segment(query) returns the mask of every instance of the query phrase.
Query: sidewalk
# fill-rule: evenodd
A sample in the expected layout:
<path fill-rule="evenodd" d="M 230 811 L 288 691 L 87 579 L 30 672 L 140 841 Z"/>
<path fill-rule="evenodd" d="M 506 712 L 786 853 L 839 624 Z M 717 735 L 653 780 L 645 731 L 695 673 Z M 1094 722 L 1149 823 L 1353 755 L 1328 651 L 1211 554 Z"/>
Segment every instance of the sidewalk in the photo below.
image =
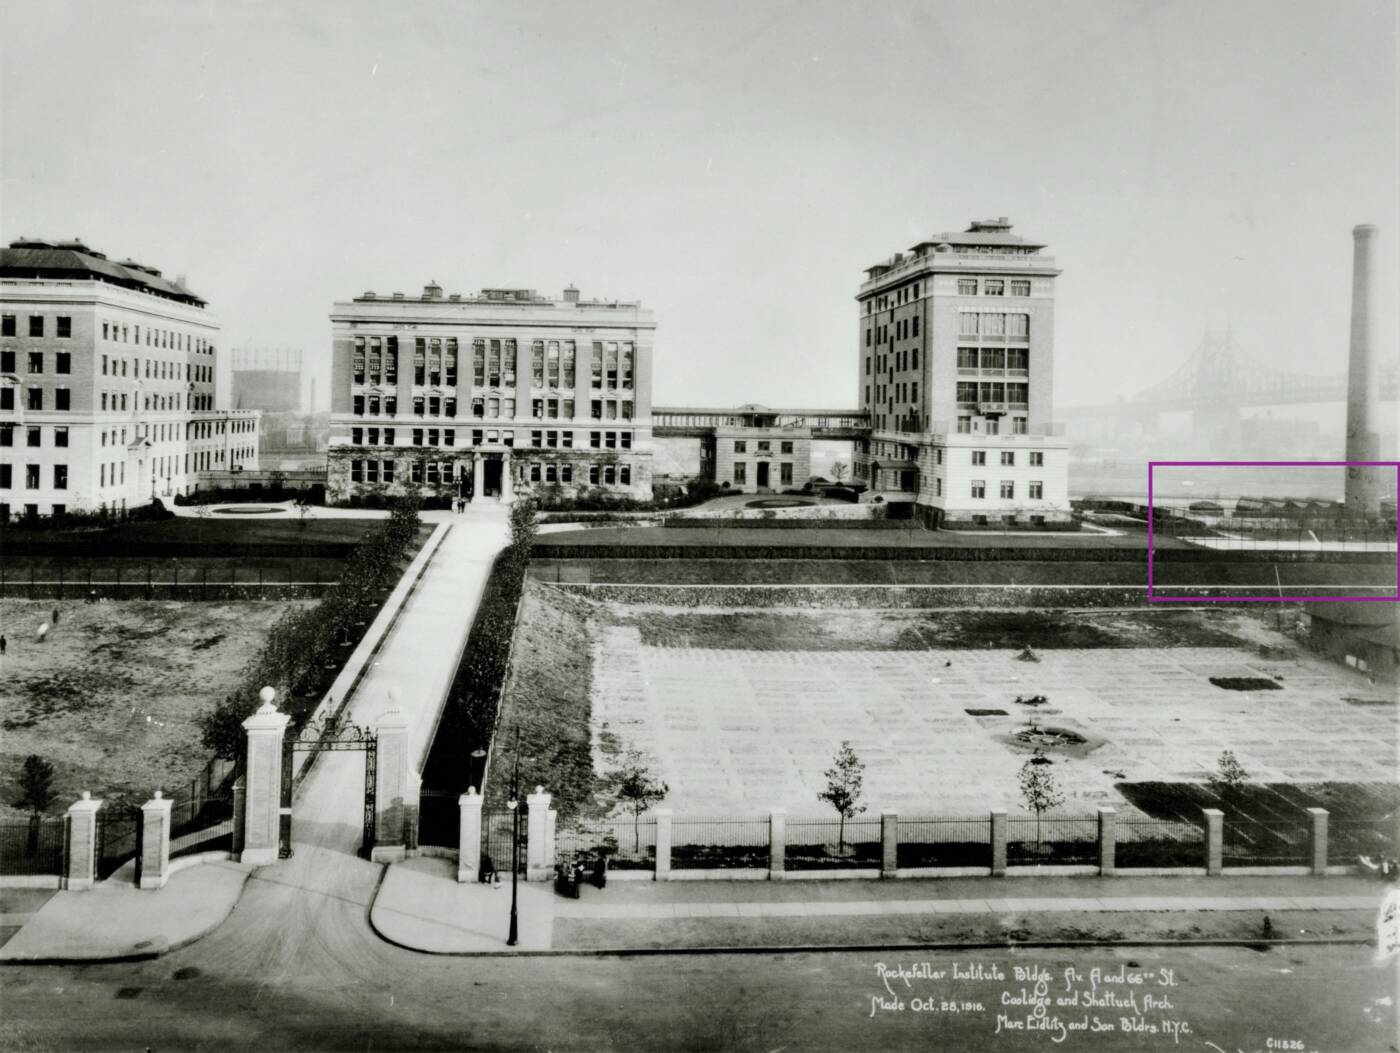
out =
<path fill-rule="evenodd" d="M 0 962 L 74 962 L 155 957 L 197 940 L 220 924 L 234 908 L 253 867 L 226 861 L 199 864 L 174 873 L 159 892 L 138 890 L 127 881 L 100 885 L 88 891 L 58 891 L 46 902 L 0 950 Z"/>
<path fill-rule="evenodd" d="M 505 947 L 510 905 L 509 883 L 497 890 L 478 884 L 457 885 L 453 861 L 422 857 L 389 866 L 371 910 L 371 926 L 389 942 L 428 953 L 470 954 L 554 951 L 620 952 L 654 950 L 743 949 L 953 943 L 1103 942 L 1204 940 L 1253 943 L 1266 938 L 1262 917 L 1269 915 L 1272 938 L 1363 941 L 1373 935 L 1377 911 L 1387 889 L 1369 880 L 1341 877 L 930 879 L 882 881 L 736 881 L 661 882 L 611 881 L 603 891 L 584 884 L 579 901 L 558 897 L 550 883 L 519 883 L 519 944 Z"/>

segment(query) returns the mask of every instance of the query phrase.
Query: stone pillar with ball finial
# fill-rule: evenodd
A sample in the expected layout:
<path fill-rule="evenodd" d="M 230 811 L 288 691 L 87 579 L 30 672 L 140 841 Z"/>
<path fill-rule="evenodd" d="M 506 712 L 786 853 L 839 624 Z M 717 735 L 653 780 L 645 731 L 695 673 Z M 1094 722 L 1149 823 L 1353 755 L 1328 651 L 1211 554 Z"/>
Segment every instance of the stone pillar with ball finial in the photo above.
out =
<path fill-rule="evenodd" d="M 283 773 L 283 741 L 289 717 L 275 707 L 275 689 L 269 686 L 261 689 L 262 706 L 242 723 L 247 735 L 245 774 L 244 837 L 239 861 L 256 865 L 270 864 L 278 859 Z"/>

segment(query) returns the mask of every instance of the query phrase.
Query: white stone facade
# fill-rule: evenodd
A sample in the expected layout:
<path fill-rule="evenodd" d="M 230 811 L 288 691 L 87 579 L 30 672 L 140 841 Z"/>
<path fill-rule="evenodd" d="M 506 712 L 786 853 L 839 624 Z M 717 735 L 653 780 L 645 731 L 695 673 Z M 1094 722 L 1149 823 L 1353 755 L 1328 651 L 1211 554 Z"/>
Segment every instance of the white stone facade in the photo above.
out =
<path fill-rule="evenodd" d="M 441 288 L 431 284 L 417 297 L 367 295 L 334 305 L 331 431 L 327 489 L 329 500 L 342 502 L 371 493 L 398 494 L 410 489 L 471 497 L 509 497 L 521 491 L 550 491 L 566 497 L 594 490 L 641 499 L 652 497 L 651 375 L 655 320 L 640 304 L 581 300 L 572 288 L 558 301 L 539 296 L 532 290 L 485 290 L 476 297 L 443 296 Z"/>
<path fill-rule="evenodd" d="M 124 274 L 158 274 L 113 265 L 86 249 L 66 248 L 57 253 L 18 242 L 0 253 L 0 377 L 0 505 L 11 515 L 100 510 L 118 512 L 194 490 L 202 464 L 210 468 L 257 467 L 258 413 L 215 410 L 219 322 L 186 290 L 181 298 L 115 282 Z M 45 277 L 46 263 L 62 259 L 65 271 Z M 112 273 L 80 273 L 83 259 Z"/>

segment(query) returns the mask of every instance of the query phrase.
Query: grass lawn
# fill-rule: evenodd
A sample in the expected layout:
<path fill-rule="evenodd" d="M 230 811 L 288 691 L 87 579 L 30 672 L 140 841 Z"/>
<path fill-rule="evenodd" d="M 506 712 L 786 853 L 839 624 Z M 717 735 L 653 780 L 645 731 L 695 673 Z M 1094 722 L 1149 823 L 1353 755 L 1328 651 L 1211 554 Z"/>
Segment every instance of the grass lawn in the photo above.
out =
<path fill-rule="evenodd" d="M 157 522 L 123 522 L 101 530 L 61 532 L 53 531 L 0 531 L 0 538 L 15 542 L 30 540 L 56 544 L 70 544 L 79 549 L 95 541 L 107 543 L 136 543 L 163 542 L 216 547 L 232 543 L 244 545 L 317 543 L 354 544 L 375 525 L 375 521 L 335 518 L 300 521 L 289 519 L 273 520 L 179 517 Z"/>
<path fill-rule="evenodd" d="M 202 769 L 209 754 L 200 744 L 196 718 L 236 682 L 239 672 L 264 641 L 267 630 L 295 602 L 107 602 L 95 604 L 0 600 L 0 630 L 7 638 L 7 652 L 0 665 L 0 815 L 23 814 L 13 806 L 20 794 L 17 779 L 26 754 L 40 754 L 55 766 L 53 814 L 61 814 L 84 789 L 103 799 L 124 793 L 141 803 L 158 787 L 174 792 Z M 38 627 L 59 607 L 60 621 L 42 645 L 34 638 Z"/>

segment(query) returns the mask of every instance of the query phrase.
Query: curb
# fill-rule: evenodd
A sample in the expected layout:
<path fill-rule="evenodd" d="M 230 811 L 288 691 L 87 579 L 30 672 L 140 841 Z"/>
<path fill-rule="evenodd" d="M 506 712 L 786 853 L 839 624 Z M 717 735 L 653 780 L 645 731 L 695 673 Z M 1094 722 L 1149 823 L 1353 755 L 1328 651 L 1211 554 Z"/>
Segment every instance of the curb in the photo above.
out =
<path fill-rule="evenodd" d="M 817 954 L 916 951 L 1001 950 L 1112 947 L 1242 947 L 1259 950 L 1280 946 L 1375 946 L 1374 937 L 1242 939 L 1193 939 L 1053 940 L 885 943 L 855 944 L 818 944 L 721 946 L 686 948 L 618 948 L 500 951 L 432 951 L 411 947 L 386 936 L 371 923 L 371 928 L 384 942 L 416 954 L 438 957 L 471 958 L 554 957 L 649 957 L 672 956 Z"/>
<path fill-rule="evenodd" d="M 226 922 L 240 902 L 248 879 L 261 867 L 246 872 L 227 911 L 210 925 L 198 933 L 179 939 L 160 948 L 112 955 L 76 957 L 52 956 L 0 960 L 0 966 L 61 965 L 90 965 L 141 962 L 154 960 L 189 946 L 202 939 Z"/>

